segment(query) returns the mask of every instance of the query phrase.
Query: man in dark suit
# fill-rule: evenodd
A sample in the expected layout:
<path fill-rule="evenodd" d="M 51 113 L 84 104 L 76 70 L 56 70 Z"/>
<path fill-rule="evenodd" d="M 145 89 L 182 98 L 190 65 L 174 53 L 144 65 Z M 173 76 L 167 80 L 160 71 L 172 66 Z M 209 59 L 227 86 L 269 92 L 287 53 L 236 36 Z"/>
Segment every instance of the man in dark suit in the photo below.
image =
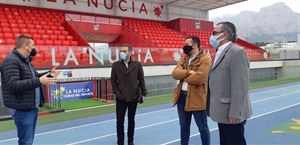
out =
<path fill-rule="evenodd" d="M 118 137 L 117 144 L 120 145 L 124 145 L 124 120 L 126 111 L 128 108 L 128 129 L 127 133 L 128 137 L 128 145 L 134 145 L 134 139 L 135 117 L 138 99 L 138 89 L 141 88 L 142 100 L 147 94 L 147 90 L 145 86 L 144 74 L 143 69 L 141 63 L 131 58 L 131 55 L 133 50 L 131 46 L 125 43 L 121 48 L 120 59 L 112 64 L 111 77 L 111 81 L 113 92 L 116 96 L 116 106 L 117 128 L 117 139 Z"/>
<path fill-rule="evenodd" d="M 249 78 L 249 61 L 246 53 L 244 49 L 234 44 L 237 38 L 236 29 L 235 25 L 229 22 L 221 22 L 216 25 L 210 40 L 212 46 L 217 49 L 216 55 L 209 73 L 208 83 L 207 104 L 207 115 L 211 117 L 212 120 L 218 122 L 218 125 L 220 137 L 220 145 L 246 145 L 246 141 L 244 135 L 244 126 L 247 119 L 252 115 L 248 90 Z"/>

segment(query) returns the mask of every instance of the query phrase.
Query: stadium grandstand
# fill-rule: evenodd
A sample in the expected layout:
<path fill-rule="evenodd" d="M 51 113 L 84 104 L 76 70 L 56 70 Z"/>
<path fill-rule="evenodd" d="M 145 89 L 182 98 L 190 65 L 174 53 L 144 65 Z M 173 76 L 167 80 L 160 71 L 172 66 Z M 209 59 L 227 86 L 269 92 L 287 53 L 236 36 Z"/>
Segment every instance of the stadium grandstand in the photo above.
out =
<path fill-rule="evenodd" d="M 144 66 L 145 75 L 150 97 L 160 95 L 171 94 L 177 82 L 171 78 L 170 73 L 182 55 L 182 48 L 185 38 L 192 35 L 197 36 L 201 39 L 201 47 L 213 60 L 215 55 L 215 51 L 209 43 L 209 38 L 211 35 L 215 24 L 208 20 L 208 11 L 210 10 L 245 1 L 243 0 L 220 0 L 212 2 L 208 0 L 0 0 L 0 61 L 8 55 L 14 48 L 15 37 L 24 34 L 33 37 L 38 54 L 33 58 L 33 64 L 40 72 L 51 68 L 57 65 L 62 72 L 59 78 L 61 83 L 57 86 L 46 86 L 46 95 L 50 104 L 52 99 L 61 100 L 66 94 L 62 93 L 69 88 L 77 88 L 82 91 L 91 91 L 92 93 L 86 93 L 88 98 L 95 98 L 106 101 L 113 101 L 109 79 L 110 73 L 110 67 L 113 62 L 119 59 L 119 48 L 122 44 L 127 43 L 132 45 L 134 50 L 133 54 L 133 58 L 141 61 Z M 251 82 L 276 79 L 280 77 L 294 77 L 299 75 L 295 72 L 299 71 L 299 56 L 286 63 L 282 60 L 271 61 L 271 55 L 267 55 L 265 50 L 242 39 L 238 38 L 236 44 L 244 48 L 248 55 L 251 62 Z M 1 115 L 7 115 L 4 107 L 1 101 Z M 64 98 L 70 98 L 83 99 L 78 95 L 70 96 L 70 94 Z M 91 87 L 87 89 L 82 87 L 82 83 L 90 83 Z M 62 95 L 58 97 L 54 92 L 60 90 Z M 80 84 L 73 86 L 67 86 L 71 82 Z M 106 44 L 97 48 L 96 44 Z M 62 108 L 60 105 L 54 107 Z M 62 85 L 64 89 L 60 89 Z"/>

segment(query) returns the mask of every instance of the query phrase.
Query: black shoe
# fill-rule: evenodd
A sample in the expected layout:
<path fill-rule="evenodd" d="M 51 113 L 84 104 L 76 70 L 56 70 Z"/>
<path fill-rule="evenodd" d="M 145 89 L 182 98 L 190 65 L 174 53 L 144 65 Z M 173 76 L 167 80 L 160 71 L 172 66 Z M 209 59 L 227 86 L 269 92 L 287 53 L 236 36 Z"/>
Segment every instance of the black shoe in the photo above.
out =
<path fill-rule="evenodd" d="M 129 145 L 134 145 L 134 143 L 132 142 L 130 143 L 127 144 Z"/>

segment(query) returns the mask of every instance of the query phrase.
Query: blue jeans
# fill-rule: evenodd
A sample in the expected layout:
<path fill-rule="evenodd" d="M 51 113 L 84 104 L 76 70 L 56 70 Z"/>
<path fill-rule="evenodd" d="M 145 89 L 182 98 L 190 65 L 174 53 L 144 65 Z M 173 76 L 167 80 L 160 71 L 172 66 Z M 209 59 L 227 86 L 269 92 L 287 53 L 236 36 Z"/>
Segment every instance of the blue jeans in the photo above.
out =
<path fill-rule="evenodd" d="M 194 119 L 197 125 L 198 129 L 200 133 L 200 137 L 202 142 L 202 145 L 209 145 L 210 143 L 210 134 L 209 129 L 207 123 L 207 116 L 205 110 L 197 111 L 185 111 L 184 108 L 185 108 L 186 96 L 185 94 L 181 94 L 180 98 L 178 102 L 177 107 L 179 118 L 180 127 L 181 131 L 181 145 L 187 145 L 189 144 L 190 130 L 191 118 L 193 114 L 194 118 Z"/>
<path fill-rule="evenodd" d="M 35 110 L 26 111 L 16 110 L 16 111 L 12 116 L 14 120 L 17 129 L 18 139 L 19 137 L 18 144 L 21 145 L 32 145 L 33 143 L 36 126 L 38 115 L 38 109 L 33 109 Z"/>

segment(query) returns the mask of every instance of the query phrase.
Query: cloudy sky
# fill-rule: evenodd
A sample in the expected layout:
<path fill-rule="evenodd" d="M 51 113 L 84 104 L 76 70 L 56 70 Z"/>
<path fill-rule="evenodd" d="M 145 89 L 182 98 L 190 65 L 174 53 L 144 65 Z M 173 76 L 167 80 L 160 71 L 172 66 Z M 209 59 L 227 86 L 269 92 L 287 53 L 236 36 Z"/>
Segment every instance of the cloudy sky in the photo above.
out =
<path fill-rule="evenodd" d="M 249 0 L 244 2 L 243 2 L 217 9 L 209 11 L 209 17 L 210 21 L 212 18 L 218 17 L 222 17 L 224 15 L 228 15 L 226 14 L 233 15 L 238 14 L 239 12 L 247 10 L 248 11 L 260 12 L 258 11 L 263 7 L 269 6 L 273 4 L 278 2 L 282 2 L 286 4 L 288 6 L 295 12 L 300 13 L 300 0 Z"/>

